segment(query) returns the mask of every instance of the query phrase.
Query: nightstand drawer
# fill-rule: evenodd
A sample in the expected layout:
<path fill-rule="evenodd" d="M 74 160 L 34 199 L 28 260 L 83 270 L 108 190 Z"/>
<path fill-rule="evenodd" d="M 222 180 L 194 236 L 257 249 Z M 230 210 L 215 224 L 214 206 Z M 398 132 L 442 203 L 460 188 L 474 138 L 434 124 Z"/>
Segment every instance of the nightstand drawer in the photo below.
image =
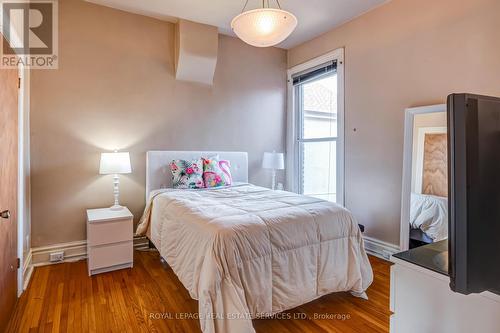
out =
<path fill-rule="evenodd" d="M 114 244 L 97 246 L 88 248 L 88 258 L 89 270 L 92 270 L 129 263 L 133 262 L 133 246 L 132 241 L 125 242 Z"/>
<path fill-rule="evenodd" d="M 87 237 L 89 246 L 99 245 L 113 243 L 125 241 L 131 241 L 133 237 L 133 222 L 132 218 L 127 220 L 120 220 L 104 222 L 98 222 L 88 223 L 88 233 Z"/>

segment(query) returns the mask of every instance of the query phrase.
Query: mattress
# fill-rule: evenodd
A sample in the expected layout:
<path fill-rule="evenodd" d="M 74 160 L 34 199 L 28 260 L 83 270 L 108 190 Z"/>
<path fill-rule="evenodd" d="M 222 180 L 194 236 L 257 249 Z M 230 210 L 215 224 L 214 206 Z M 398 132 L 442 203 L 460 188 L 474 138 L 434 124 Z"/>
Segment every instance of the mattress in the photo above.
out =
<path fill-rule="evenodd" d="M 365 250 L 361 233 L 353 215 L 346 209 L 333 203 L 284 191 L 275 191 L 248 184 L 228 188 L 205 190 L 176 190 L 170 189 L 155 191 L 152 195 L 138 229 L 139 234 L 147 234 L 193 298 L 199 300 L 199 313 L 202 332 L 254 332 L 251 319 L 269 316 L 305 303 L 329 293 L 350 290 L 355 296 L 362 296 L 373 280 L 372 270 Z"/>
<path fill-rule="evenodd" d="M 411 193 L 410 218 L 410 224 L 411 228 L 421 230 L 435 242 L 448 238 L 448 203 L 447 198 L 430 195 Z"/>

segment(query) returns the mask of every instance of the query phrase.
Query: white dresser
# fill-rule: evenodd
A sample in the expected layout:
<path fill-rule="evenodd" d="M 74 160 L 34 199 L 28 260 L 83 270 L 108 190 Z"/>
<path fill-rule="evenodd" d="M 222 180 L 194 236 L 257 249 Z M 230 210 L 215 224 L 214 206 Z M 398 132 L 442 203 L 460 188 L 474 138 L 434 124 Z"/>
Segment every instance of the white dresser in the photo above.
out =
<path fill-rule="evenodd" d="M 462 295 L 451 291 L 449 285 L 449 277 L 392 256 L 391 277 L 390 310 L 393 314 L 390 319 L 390 333 L 496 333 L 500 332 L 500 296 L 489 292 L 478 294 Z"/>
<path fill-rule="evenodd" d="M 97 274 L 114 270 L 133 267 L 133 214 L 125 207 L 121 210 L 112 210 L 108 208 L 94 209 L 87 210 L 87 253 L 88 257 L 87 262 L 89 275 Z"/>

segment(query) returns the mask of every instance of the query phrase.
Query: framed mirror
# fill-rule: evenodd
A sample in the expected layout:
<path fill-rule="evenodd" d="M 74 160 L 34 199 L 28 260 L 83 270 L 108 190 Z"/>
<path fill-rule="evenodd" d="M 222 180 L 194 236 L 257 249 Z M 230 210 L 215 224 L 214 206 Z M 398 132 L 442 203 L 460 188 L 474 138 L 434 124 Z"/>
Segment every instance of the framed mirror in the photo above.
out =
<path fill-rule="evenodd" d="M 420 107 L 405 109 L 404 147 L 403 162 L 402 197 L 402 203 L 400 237 L 400 246 L 402 251 L 442 240 L 448 238 L 448 174 L 447 112 L 446 104 Z"/>

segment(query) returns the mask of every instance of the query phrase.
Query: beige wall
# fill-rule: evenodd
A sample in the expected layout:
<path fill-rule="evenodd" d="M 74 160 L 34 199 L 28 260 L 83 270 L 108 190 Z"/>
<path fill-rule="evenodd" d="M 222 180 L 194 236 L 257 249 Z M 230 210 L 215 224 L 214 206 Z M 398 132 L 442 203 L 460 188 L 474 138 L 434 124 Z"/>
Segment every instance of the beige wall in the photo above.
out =
<path fill-rule="evenodd" d="M 452 92 L 468 92 L 500 96 L 500 0 L 394 0 L 336 29 L 290 50 L 288 54 L 288 67 L 293 66 L 337 48 L 345 46 L 346 177 L 346 205 L 367 228 L 366 235 L 395 244 L 399 243 L 404 109 L 408 107 L 444 103 L 448 94 Z"/>
<path fill-rule="evenodd" d="M 250 182 L 266 185 L 270 180 L 269 174 L 260 168 L 262 153 L 267 150 L 283 151 L 284 147 L 286 80 L 286 52 L 276 48 L 259 49 L 247 45 L 235 38 L 220 36 L 218 61 L 213 88 L 174 80 L 174 26 L 169 23 L 75 0 L 60 1 L 59 36 L 60 53 L 59 70 L 32 71 L 31 83 L 32 246 L 39 246 L 85 239 L 85 209 L 112 205 L 112 177 L 98 175 L 99 156 L 101 152 L 117 148 L 131 152 L 133 174 L 121 177 L 121 202 L 130 207 L 137 220 L 144 206 L 145 152 L 153 149 L 178 150 L 228 150 L 249 151 Z"/>

